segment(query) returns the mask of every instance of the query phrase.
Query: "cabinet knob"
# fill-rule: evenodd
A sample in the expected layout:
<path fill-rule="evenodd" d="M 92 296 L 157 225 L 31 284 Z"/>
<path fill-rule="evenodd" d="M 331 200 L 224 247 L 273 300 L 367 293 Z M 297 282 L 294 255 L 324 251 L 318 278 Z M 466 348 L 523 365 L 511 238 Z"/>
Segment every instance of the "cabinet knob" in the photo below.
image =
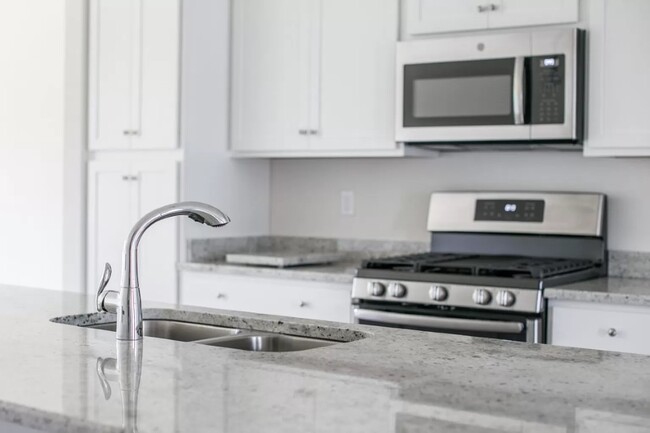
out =
<path fill-rule="evenodd" d="M 131 131 L 129 130 L 124 130 L 123 133 L 123 135 L 127 135 L 125 136 L 131 135 Z"/>
<path fill-rule="evenodd" d="M 226 299 L 226 294 L 222 293 L 218 293 L 217 295 L 217 299 Z"/>
<path fill-rule="evenodd" d="M 308 131 L 309 135 L 317 135 L 319 131 L 317 130 L 310 130 Z"/>
<path fill-rule="evenodd" d="M 297 132 L 301 135 L 308 135 L 309 133 L 309 131 L 305 129 L 302 129 Z"/>
<path fill-rule="evenodd" d="M 299 306 L 300 308 L 304 308 L 308 306 L 309 304 L 305 301 L 300 301 Z"/>
<path fill-rule="evenodd" d="M 614 328 L 609 328 L 607 332 L 607 334 L 611 337 L 615 337 L 617 334 L 617 330 Z"/>

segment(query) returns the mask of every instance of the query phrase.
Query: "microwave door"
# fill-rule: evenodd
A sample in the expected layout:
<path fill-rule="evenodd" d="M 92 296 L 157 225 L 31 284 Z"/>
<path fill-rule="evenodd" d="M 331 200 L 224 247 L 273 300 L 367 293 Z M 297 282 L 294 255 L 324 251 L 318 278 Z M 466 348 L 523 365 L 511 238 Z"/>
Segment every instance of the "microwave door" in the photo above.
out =
<path fill-rule="evenodd" d="M 410 142 L 455 142 L 521 140 L 530 140 L 530 126 L 526 123 L 525 102 L 526 73 L 524 57 L 404 65 L 403 72 L 402 107 L 402 121 L 398 128 L 398 140 Z"/>

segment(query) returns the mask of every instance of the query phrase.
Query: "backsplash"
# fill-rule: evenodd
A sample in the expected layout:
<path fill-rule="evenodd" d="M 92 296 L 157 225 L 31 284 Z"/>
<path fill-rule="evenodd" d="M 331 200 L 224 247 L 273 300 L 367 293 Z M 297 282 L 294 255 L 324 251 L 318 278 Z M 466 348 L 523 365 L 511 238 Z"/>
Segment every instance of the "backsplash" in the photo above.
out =
<path fill-rule="evenodd" d="M 650 183 L 650 158 L 640 159 L 586 158 L 577 152 L 495 152 L 442 153 L 438 158 L 309 160 L 280 160 L 272 162 L 271 236 L 307 236 L 327 238 L 404 240 L 426 242 L 430 239 L 426 226 L 430 193 L 437 191 L 557 191 L 600 192 L 608 195 L 608 248 L 615 251 L 650 252 L 650 201 L 647 196 Z M 354 192 L 354 215 L 341 215 L 341 190 Z"/>
<path fill-rule="evenodd" d="M 286 252 L 340 252 L 344 254 L 345 260 L 360 261 L 372 257 L 406 254 L 428 251 L 429 246 L 428 242 L 416 242 L 384 241 L 349 239 L 336 239 L 301 237 L 273 236 L 254 236 L 252 237 L 214 238 L 206 239 L 194 239 L 188 241 L 187 259 L 191 262 L 206 263 L 223 261 L 226 254 L 231 253 L 245 253 L 281 251 Z"/>

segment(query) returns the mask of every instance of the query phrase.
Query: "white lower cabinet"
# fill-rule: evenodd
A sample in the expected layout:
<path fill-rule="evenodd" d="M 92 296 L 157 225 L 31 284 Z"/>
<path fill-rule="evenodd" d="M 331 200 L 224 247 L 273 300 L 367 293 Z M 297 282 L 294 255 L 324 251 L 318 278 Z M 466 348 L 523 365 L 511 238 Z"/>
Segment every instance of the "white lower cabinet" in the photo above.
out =
<path fill-rule="evenodd" d="M 549 316 L 548 343 L 555 345 L 644 354 L 650 355 L 650 338 L 647 332 L 650 327 L 650 308 L 646 307 L 563 301 L 551 301 L 549 303 Z"/>
<path fill-rule="evenodd" d="M 288 279 L 258 277 L 201 272 L 183 271 L 181 281 L 181 304 L 239 311 L 349 323 L 351 322 L 351 308 L 350 304 L 351 284 L 329 283 Z"/>
<path fill-rule="evenodd" d="M 139 218 L 155 208 L 178 201 L 178 162 L 165 160 L 161 161 L 126 160 L 96 160 L 89 162 L 88 187 L 88 257 L 87 261 L 88 289 L 90 293 L 95 291 L 101 278 L 105 262 L 110 263 L 113 269 L 113 276 L 108 286 L 109 290 L 119 290 L 122 248 L 131 228 Z M 143 300 L 161 302 L 176 303 L 177 299 L 178 223 L 175 218 L 158 222 L 146 232 L 139 247 L 139 273 Z"/>

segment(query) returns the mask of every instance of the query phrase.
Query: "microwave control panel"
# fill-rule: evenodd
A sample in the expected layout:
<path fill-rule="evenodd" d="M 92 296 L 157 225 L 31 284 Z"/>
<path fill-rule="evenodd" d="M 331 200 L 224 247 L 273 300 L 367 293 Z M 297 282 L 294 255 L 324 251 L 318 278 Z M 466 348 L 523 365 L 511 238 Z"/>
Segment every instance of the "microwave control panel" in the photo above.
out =
<path fill-rule="evenodd" d="M 529 58 L 530 78 L 533 84 L 528 88 L 531 89 L 530 102 L 530 120 L 532 124 L 564 124 L 565 77 L 565 55 L 546 55 L 544 56 L 536 56 Z"/>

